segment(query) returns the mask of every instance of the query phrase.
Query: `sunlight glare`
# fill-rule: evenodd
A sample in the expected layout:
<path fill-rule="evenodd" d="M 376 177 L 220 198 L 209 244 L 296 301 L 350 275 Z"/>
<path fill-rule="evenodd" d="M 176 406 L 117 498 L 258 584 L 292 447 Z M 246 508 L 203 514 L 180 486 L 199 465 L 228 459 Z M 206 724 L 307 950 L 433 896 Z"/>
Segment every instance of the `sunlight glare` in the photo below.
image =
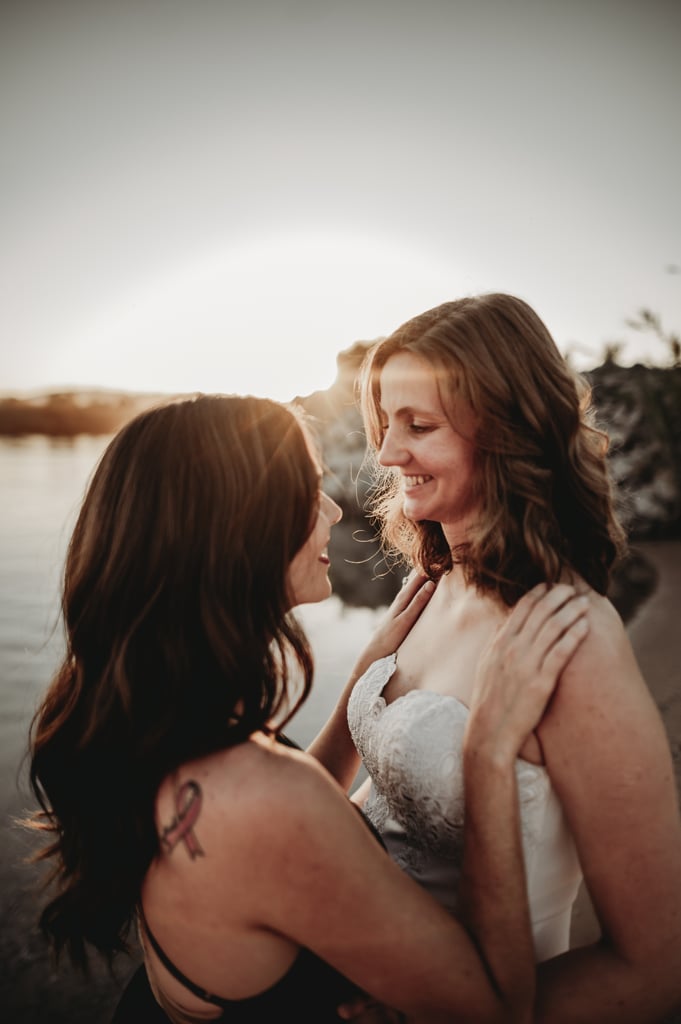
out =
<path fill-rule="evenodd" d="M 285 400 L 330 386 L 336 375 L 336 354 L 359 340 L 368 341 L 386 334 L 410 316 L 462 292 L 464 276 L 431 256 L 390 241 L 356 234 L 309 232 L 255 239 L 207 253 L 141 284 L 134 294 L 120 297 L 115 310 L 106 310 L 81 340 L 79 360 L 81 378 L 107 387 L 168 392 L 203 391 L 248 392 Z"/>

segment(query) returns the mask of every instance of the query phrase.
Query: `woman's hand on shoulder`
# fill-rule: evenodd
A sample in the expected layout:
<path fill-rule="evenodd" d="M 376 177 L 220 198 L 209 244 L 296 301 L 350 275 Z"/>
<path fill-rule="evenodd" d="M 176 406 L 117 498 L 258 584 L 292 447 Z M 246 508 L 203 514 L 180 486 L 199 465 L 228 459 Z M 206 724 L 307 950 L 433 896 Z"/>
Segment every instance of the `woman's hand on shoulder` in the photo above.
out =
<path fill-rule="evenodd" d="M 578 593 L 570 584 L 560 583 L 550 587 L 540 583 L 519 600 L 486 649 L 478 665 L 466 738 L 467 747 L 474 745 L 478 751 L 484 746 L 499 760 L 515 759 L 523 744 L 539 723 L 552 696 L 562 672 L 588 633 L 589 626 L 586 616 L 589 605 L 588 595 Z"/>

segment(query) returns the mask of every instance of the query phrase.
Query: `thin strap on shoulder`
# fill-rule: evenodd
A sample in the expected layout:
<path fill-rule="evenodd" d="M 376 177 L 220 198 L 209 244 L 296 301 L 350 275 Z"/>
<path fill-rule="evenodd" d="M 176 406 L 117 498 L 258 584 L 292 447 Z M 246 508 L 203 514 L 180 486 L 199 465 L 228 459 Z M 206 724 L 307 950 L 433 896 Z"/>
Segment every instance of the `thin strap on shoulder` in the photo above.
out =
<path fill-rule="evenodd" d="M 197 985 L 182 972 L 170 959 L 162 948 L 153 934 L 145 917 L 141 903 L 137 907 L 140 922 L 152 948 L 165 968 L 178 981 L 193 994 L 205 1001 L 220 1008 L 225 1009 L 233 1005 L 234 1001 L 218 997 Z"/>
<path fill-rule="evenodd" d="M 281 744 L 294 749 L 299 750 L 304 749 L 300 745 L 282 733 L 276 733 L 276 741 Z"/>

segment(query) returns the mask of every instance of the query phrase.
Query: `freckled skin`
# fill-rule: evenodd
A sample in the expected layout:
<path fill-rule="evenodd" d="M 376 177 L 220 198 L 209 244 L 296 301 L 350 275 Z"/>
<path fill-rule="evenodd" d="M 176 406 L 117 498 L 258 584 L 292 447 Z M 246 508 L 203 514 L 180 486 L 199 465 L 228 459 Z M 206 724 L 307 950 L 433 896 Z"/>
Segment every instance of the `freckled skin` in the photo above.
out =
<path fill-rule="evenodd" d="M 378 458 L 382 465 L 398 469 L 403 479 L 404 514 L 413 521 L 424 520 L 440 521 L 450 544 L 456 543 L 474 517 L 476 509 L 474 497 L 474 420 L 470 410 L 462 405 L 457 430 L 450 422 L 444 410 L 433 370 L 425 360 L 409 352 L 399 352 L 389 358 L 381 373 L 381 406 L 385 431 Z"/>

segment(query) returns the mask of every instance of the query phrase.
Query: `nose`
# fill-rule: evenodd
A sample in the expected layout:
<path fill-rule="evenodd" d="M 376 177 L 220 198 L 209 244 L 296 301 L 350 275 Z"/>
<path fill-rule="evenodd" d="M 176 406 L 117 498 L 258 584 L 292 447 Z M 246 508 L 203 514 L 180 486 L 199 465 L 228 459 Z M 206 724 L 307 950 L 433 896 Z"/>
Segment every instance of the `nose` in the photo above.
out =
<path fill-rule="evenodd" d="M 409 453 L 401 446 L 394 433 L 390 428 L 386 428 L 378 454 L 378 461 L 380 465 L 387 467 L 404 465 L 409 459 Z"/>
<path fill-rule="evenodd" d="M 327 494 L 323 493 L 324 509 L 325 513 L 330 525 L 334 525 L 341 520 L 343 513 L 341 507 Z"/>

